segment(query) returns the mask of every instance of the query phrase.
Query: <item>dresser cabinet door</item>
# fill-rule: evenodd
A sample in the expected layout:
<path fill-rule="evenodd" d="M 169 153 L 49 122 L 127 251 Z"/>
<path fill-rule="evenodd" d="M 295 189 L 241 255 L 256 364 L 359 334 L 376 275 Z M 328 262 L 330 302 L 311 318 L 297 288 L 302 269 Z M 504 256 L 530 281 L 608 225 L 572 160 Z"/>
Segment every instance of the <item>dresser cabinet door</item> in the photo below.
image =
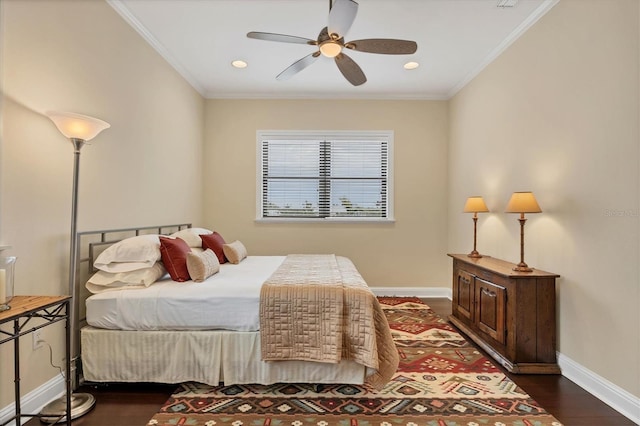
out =
<path fill-rule="evenodd" d="M 455 308 L 460 316 L 466 317 L 469 321 L 473 321 L 473 294 L 474 296 L 473 288 L 474 276 L 462 270 L 457 270 L 454 279 L 454 296 Z"/>
<path fill-rule="evenodd" d="M 475 298 L 476 302 L 475 317 L 475 321 L 478 328 L 496 341 L 502 344 L 506 343 L 505 323 L 506 319 L 506 291 L 504 287 L 495 284 L 475 277 Z"/>

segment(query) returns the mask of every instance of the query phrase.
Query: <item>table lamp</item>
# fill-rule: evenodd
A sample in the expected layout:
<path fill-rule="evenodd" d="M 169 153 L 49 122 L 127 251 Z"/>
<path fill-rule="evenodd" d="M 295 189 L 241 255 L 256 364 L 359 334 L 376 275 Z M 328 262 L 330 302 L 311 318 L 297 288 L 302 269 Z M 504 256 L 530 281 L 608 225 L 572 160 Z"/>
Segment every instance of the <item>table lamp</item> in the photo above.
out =
<path fill-rule="evenodd" d="M 514 192 L 505 210 L 506 213 L 520 213 L 520 218 L 518 219 L 520 223 L 520 261 L 517 266 L 512 269 L 521 272 L 530 272 L 533 270 L 524 261 L 524 227 L 526 220 L 525 213 L 541 213 L 542 211 L 535 198 L 532 192 Z"/>
<path fill-rule="evenodd" d="M 489 211 L 482 197 L 480 196 L 472 196 L 467 199 L 463 211 L 465 213 L 474 213 L 473 219 L 474 225 L 473 250 L 468 255 L 468 257 L 475 258 L 480 258 L 482 257 L 476 249 L 477 235 L 477 222 L 478 218 L 477 213 L 482 212 L 489 212 Z"/>

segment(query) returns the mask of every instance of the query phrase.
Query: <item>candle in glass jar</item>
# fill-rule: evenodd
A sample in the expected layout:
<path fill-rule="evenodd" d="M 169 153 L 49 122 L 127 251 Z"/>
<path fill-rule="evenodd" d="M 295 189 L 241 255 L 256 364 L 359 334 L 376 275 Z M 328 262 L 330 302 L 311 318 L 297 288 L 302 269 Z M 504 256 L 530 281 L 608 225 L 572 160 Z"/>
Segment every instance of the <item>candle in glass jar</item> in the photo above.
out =
<path fill-rule="evenodd" d="M 5 304 L 6 298 L 6 270 L 4 269 L 0 269 L 0 304 Z"/>

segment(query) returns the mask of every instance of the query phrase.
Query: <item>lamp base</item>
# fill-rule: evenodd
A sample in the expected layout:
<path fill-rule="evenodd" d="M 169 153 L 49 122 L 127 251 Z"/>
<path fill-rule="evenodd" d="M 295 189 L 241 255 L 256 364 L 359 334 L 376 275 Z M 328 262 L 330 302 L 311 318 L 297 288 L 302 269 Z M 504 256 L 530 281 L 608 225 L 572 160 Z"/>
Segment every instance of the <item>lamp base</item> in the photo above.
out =
<path fill-rule="evenodd" d="M 40 413 L 40 421 L 44 423 L 50 423 L 50 424 L 66 422 L 66 394 L 61 397 L 52 401 L 43 408 Z M 71 418 L 72 420 L 82 416 L 89 412 L 95 405 L 96 401 L 92 394 L 86 393 L 72 393 L 71 398 Z"/>
<path fill-rule="evenodd" d="M 513 268 L 514 271 L 523 272 L 532 272 L 533 270 L 532 268 L 528 267 L 528 265 L 526 263 L 522 262 L 520 262 L 517 266 Z"/>
<path fill-rule="evenodd" d="M 478 251 L 474 250 L 467 255 L 467 256 L 471 258 L 481 258 L 483 257 Z"/>

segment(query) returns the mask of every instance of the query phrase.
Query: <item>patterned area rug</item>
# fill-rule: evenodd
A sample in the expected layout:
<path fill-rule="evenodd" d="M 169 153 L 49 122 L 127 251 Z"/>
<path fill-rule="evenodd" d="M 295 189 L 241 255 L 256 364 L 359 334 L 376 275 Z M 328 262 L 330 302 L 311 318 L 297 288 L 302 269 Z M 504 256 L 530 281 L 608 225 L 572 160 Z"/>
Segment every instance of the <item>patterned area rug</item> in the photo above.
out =
<path fill-rule="evenodd" d="M 550 415 L 467 341 L 451 326 L 417 298 L 379 297 L 388 319 L 401 359 L 397 374 L 382 390 L 377 392 L 364 386 L 344 385 L 320 385 L 299 384 L 210 386 L 194 383 L 183 384 L 149 422 L 150 426 L 368 426 L 562 426 L 560 422 Z"/>

